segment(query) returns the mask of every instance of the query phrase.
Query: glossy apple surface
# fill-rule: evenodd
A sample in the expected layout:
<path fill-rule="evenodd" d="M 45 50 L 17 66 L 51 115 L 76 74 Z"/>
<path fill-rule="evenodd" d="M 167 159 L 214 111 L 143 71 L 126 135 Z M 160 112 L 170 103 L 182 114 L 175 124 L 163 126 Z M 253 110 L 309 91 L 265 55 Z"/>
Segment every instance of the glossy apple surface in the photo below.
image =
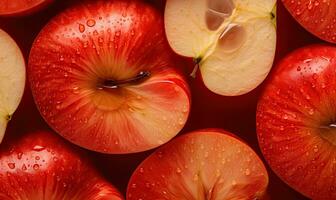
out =
<path fill-rule="evenodd" d="M 0 0 L 0 16 L 20 16 L 29 14 L 36 11 L 53 2 L 53 0 L 23 0 L 25 1 L 19 0 Z"/>
<path fill-rule="evenodd" d="M 189 112 L 190 104 L 189 89 L 178 69 L 182 67 L 175 61 L 176 57 L 171 50 L 165 38 L 162 17 L 153 7 L 140 1 L 115 1 L 100 1 L 93 3 L 82 4 L 63 12 L 49 23 L 40 33 L 32 47 L 29 60 L 29 77 L 34 97 L 41 114 L 54 130 L 72 142 L 88 149 L 106 153 L 126 153 L 144 151 L 158 146 L 168 141 L 180 131 L 186 122 Z"/>
<path fill-rule="evenodd" d="M 284 181 L 297 190 L 307 196 L 313 199 L 336 199 L 335 187 L 336 183 L 335 172 L 336 174 L 336 115 L 336 48 L 331 46 L 321 45 L 315 45 L 302 48 L 290 54 L 281 61 L 272 75 L 269 80 L 258 104 L 257 113 L 257 129 L 260 146 L 266 159 L 272 168 Z"/>
<path fill-rule="evenodd" d="M 231 134 L 221 130 L 200 130 L 182 136 L 175 139 L 157 150 L 143 162 L 139 166 L 132 176 L 128 186 L 127 195 L 127 200 L 150 199 L 167 199 L 171 200 L 208 199 L 218 200 L 227 199 L 244 199 L 248 200 L 259 199 L 263 197 L 268 184 L 268 177 L 266 169 L 260 159 L 250 147 Z"/>
<path fill-rule="evenodd" d="M 310 32 L 322 39 L 329 42 L 336 43 L 336 31 L 335 27 L 336 23 L 336 1 L 332 0 L 300 0 L 296 1 L 292 0 L 282 0 L 283 3 L 295 19 L 305 28 Z"/>
<path fill-rule="evenodd" d="M 16 139 L 4 144 L 0 148 L 0 199 L 4 200 L 17 199 L 59 200 L 63 199 L 84 200 L 119 200 L 123 199 L 114 187 L 106 181 L 93 169 L 88 160 L 84 158 L 80 151 L 64 143 L 63 140 L 49 132 L 42 131 L 28 134 L 18 140 Z"/>

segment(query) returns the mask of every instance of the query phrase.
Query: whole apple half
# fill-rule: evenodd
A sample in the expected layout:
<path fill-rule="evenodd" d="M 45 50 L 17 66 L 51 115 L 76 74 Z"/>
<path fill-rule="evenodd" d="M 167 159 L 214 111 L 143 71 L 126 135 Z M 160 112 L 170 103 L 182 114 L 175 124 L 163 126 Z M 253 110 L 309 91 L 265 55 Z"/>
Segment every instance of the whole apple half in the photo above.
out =
<path fill-rule="evenodd" d="M 276 173 L 287 183 L 292 187 L 306 196 L 315 199 L 327 200 L 336 199 L 336 127 L 336 48 L 331 46 L 320 45 L 306 47 L 295 51 L 287 56 L 279 63 L 274 72 L 270 77 L 265 89 L 259 101 L 257 109 L 257 128 L 259 143 L 265 158 Z"/>
<path fill-rule="evenodd" d="M 43 117 L 53 129 L 70 141 L 85 148 L 106 153 L 127 153 L 143 151 L 156 147 L 166 142 L 176 135 L 183 127 L 188 117 L 190 106 L 190 96 L 188 86 L 178 69 L 177 57 L 170 48 L 164 34 L 163 18 L 154 8 L 140 1 L 132 1 L 113 0 L 109 1 L 100 1 L 84 4 L 68 9 L 55 18 L 41 31 L 33 45 L 29 60 L 29 75 L 32 91 L 37 105 Z"/>
<path fill-rule="evenodd" d="M 283 3 L 288 10 L 295 19 L 308 31 L 321 39 L 329 42 L 336 43 L 336 31 L 335 27 L 336 21 L 335 22 L 336 16 L 336 1 L 332 0 L 302 0 L 298 1 L 288 0 L 282 0 Z"/>
<path fill-rule="evenodd" d="M 219 200 L 228 199 L 251 200 L 263 198 L 268 184 L 268 177 L 267 172 L 262 162 L 254 151 L 246 144 L 231 134 L 222 130 L 200 130 L 178 137 L 162 147 L 161 147 L 144 161 L 140 165 L 133 174 L 128 184 L 127 195 L 128 200 L 150 199 L 189 200 Z"/>
<path fill-rule="evenodd" d="M 0 29 L 0 144 L 4 136 L 8 122 L 10 121 L 22 98 L 24 90 L 25 84 L 26 75 L 25 62 L 22 54 L 20 49 L 15 42 L 7 33 Z"/>
<path fill-rule="evenodd" d="M 52 0 L 0 0 L 0 16 L 20 16 L 29 14 L 34 12 L 44 7 L 54 1 Z"/>
<path fill-rule="evenodd" d="M 167 0 L 165 11 L 165 29 L 169 43 L 173 50 L 180 55 L 193 58 L 196 66 L 192 74 L 194 78 L 199 67 L 205 86 L 214 93 L 226 96 L 235 96 L 245 94 L 256 88 L 266 77 L 272 67 L 275 54 L 276 44 L 276 22 L 275 18 L 276 0 L 171 0 Z"/>
<path fill-rule="evenodd" d="M 0 150 L 0 200 L 7 200 L 15 199 L 44 200 L 121 200 L 123 199 L 114 187 L 102 178 L 93 168 L 88 161 L 83 156 L 81 152 L 67 144 L 60 138 L 47 131 L 37 131 L 39 132 L 30 133 L 21 138 L 9 141 L 1 145 Z"/>

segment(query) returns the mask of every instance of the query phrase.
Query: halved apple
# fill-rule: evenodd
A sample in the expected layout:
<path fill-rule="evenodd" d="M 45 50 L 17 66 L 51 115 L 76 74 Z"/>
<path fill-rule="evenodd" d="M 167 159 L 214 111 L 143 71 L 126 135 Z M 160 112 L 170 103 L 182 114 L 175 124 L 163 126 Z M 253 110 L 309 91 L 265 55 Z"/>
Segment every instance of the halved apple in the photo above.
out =
<path fill-rule="evenodd" d="M 191 0 L 167 0 L 165 12 L 165 27 L 168 40 L 170 45 L 176 53 L 185 56 L 194 58 L 196 66 L 192 74 L 194 77 L 199 66 L 205 85 L 213 92 L 221 95 L 230 96 L 240 95 L 249 92 L 259 85 L 265 78 L 269 72 L 274 60 L 276 45 L 276 31 L 275 16 L 276 0 L 201 0 L 197 1 Z"/>
<path fill-rule="evenodd" d="M 25 83 L 25 62 L 22 54 L 19 48 L 16 43 L 7 33 L 0 29 L 0 142 L 2 141 L 8 122 L 17 108 L 21 100 L 23 94 Z"/>
<path fill-rule="evenodd" d="M 128 185 L 127 196 L 128 200 L 150 199 L 189 200 L 221 200 L 225 199 L 236 200 L 251 200 L 263 198 L 268 184 L 268 177 L 267 172 L 262 162 L 252 149 L 242 141 L 229 133 L 222 130 L 201 130 L 181 136 L 160 148 L 143 162 L 137 169 L 132 176 Z"/>

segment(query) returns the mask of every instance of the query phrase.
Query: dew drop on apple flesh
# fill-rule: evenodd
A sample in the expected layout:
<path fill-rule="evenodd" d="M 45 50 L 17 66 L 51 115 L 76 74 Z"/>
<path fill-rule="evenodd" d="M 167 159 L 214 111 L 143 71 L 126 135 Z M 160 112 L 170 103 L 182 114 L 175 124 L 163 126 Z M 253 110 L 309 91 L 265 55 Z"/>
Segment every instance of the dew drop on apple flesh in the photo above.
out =
<path fill-rule="evenodd" d="M 234 5 L 232 1 L 233 0 L 208 0 L 207 5 L 208 8 L 205 14 L 205 18 L 206 24 L 208 29 L 213 31 L 218 29 L 221 26 L 225 19 L 231 15 L 234 9 Z"/>

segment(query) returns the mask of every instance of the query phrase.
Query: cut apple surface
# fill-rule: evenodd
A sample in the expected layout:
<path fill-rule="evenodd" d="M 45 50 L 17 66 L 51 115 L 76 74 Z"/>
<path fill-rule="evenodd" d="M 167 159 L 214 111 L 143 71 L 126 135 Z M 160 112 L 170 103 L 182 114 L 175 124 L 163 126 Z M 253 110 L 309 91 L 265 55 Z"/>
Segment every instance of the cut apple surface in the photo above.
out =
<path fill-rule="evenodd" d="M 169 43 L 175 52 L 181 55 L 194 58 L 196 66 L 192 74 L 194 76 L 197 68 L 199 67 L 205 84 L 210 90 L 218 94 L 228 96 L 240 95 L 249 92 L 259 85 L 265 78 L 272 67 L 276 46 L 275 0 L 250 0 L 246 1 L 238 0 L 201 0 L 197 1 L 189 0 L 167 0 L 165 12 L 165 29 Z"/>
<path fill-rule="evenodd" d="M 0 16 L 12 16 L 23 15 L 31 13 L 39 9 L 52 2 L 54 0 L 0 0 Z"/>
<path fill-rule="evenodd" d="M 6 127 L 8 122 L 17 108 L 21 100 L 23 94 L 25 83 L 25 62 L 22 54 L 19 48 L 14 40 L 6 33 L 0 29 L 0 142 L 1 142 L 5 133 Z"/>
<path fill-rule="evenodd" d="M 15 139 L 2 144 L 0 148 L 0 199 L 3 200 L 94 200 L 121 200 L 123 199 L 115 187 L 103 179 L 79 150 L 65 143 L 62 139 L 51 133 L 43 131 L 25 134 L 23 138 Z"/>
<path fill-rule="evenodd" d="M 268 177 L 267 172 L 262 162 L 251 148 L 231 134 L 221 130 L 200 130 L 177 138 L 160 148 L 144 161 L 140 165 L 133 174 L 128 185 L 127 196 L 128 200 L 150 199 L 189 200 L 221 200 L 226 199 L 249 200 L 260 199 L 265 193 L 268 183 Z"/>
<path fill-rule="evenodd" d="M 102 1 L 80 5 L 64 12 L 54 19 L 41 31 L 34 44 L 30 55 L 29 66 L 29 76 L 34 97 L 41 114 L 53 129 L 72 142 L 88 149 L 108 153 L 127 153 L 143 151 L 156 147 L 166 142 L 176 135 L 183 127 L 189 115 L 190 103 L 189 89 L 183 77 L 178 70 L 177 58 L 169 46 L 164 34 L 163 17 L 152 7 L 139 1 L 128 1 L 115 0 L 111 1 Z"/>
<path fill-rule="evenodd" d="M 336 1 L 332 0 L 303 0 L 299 1 L 287 0 L 282 0 L 283 3 L 288 10 L 295 19 L 308 31 L 321 39 L 329 42 L 336 43 L 336 31 L 335 27 L 336 23 Z"/>
<path fill-rule="evenodd" d="M 257 129 L 260 146 L 266 159 L 274 171 L 287 183 L 295 189 L 310 198 L 318 200 L 327 200 L 336 199 L 335 187 L 336 185 L 336 120 L 336 47 L 318 45 L 306 47 L 293 52 L 281 61 L 274 72 L 270 77 L 263 94 L 258 104 L 257 113 Z"/>

